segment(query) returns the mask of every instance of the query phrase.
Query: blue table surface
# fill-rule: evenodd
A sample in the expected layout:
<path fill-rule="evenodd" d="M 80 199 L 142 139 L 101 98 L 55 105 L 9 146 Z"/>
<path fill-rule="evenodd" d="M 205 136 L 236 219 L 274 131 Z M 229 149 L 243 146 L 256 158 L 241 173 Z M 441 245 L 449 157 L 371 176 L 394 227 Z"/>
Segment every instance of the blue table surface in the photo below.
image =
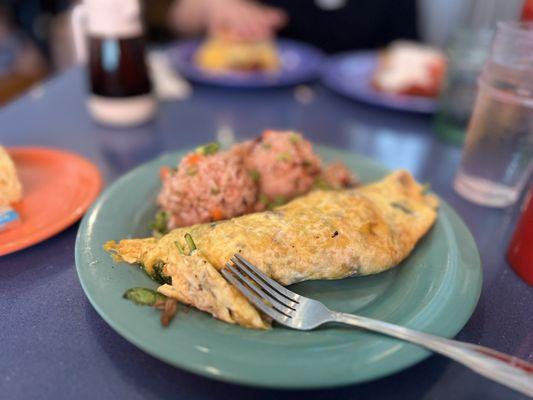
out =
<path fill-rule="evenodd" d="M 119 130 L 99 126 L 90 119 L 85 107 L 85 70 L 76 68 L 55 78 L 0 111 L 0 142 L 5 145 L 42 145 L 68 149 L 89 157 L 101 170 L 108 184 L 128 170 L 166 151 L 193 146 L 213 140 L 216 131 L 232 129 L 239 139 L 255 136 L 267 127 L 297 129 L 316 142 L 343 148 L 375 158 L 390 168 L 407 168 L 420 180 L 430 182 L 434 190 L 455 208 L 473 233 L 481 254 L 484 273 L 483 291 L 477 308 L 457 339 L 486 345 L 533 362 L 533 290 L 517 277 L 505 262 L 504 254 L 520 208 L 493 209 L 476 206 L 459 197 L 450 186 L 460 158 L 460 149 L 440 142 L 432 130 L 430 117 L 375 108 L 337 96 L 317 84 L 311 86 L 316 96 L 312 103 L 302 104 L 296 101 L 291 88 L 270 90 L 242 91 L 196 86 L 191 97 L 183 101 L 162 103 L 155 121 L 138 128 Z M 434 356 L 395 375 L 363 384 L 335 389 L 308 391 L 273 391 L 232 385 L 197 376 L 168 365 L 139 350 L 116 333 L 99 317 L 84 295 L 75 271 L 73 251 L 78 224 L 35 246 L 0 258 L 0 399 L 138 399 L 161 398 L 194 399 L 323 399 L 387 398 L 394 399 L 515 399 L 522 396 L 481 377 L 461 366 L 440 356 Z"/>

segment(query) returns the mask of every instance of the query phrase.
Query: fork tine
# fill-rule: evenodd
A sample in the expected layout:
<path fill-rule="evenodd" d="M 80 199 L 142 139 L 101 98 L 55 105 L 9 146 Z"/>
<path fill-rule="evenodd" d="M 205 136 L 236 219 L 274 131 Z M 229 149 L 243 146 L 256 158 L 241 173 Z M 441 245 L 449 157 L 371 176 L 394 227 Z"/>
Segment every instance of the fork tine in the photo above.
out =
<path fill-rule="evenodd" d="M 253 281 L 252 281 L 237 268 L 229 263 L 226 263 L 226 268 L 230 270 L 233 274 L 239 278 L 241 282 L 254 291 L 260 299 L 264 300 L 269 302 L 274 309 L 285 315 L 290 317 L 295 310 L 294 308 L 287 306 L 278 299 L 269 295 L 256 286 Z"/>
<path fill-rule="evenodd" d="M 250 279 L 258 285 L 264 290 L 268 292 L 271 296 L 284 305 L 294 310 L 298 303 L 291 299 L 289 299 L 285 296 L 281 294 L 266 283 L 259 277 L 249 270 L 247 266 L 241 261 L 234 257 L 232 257 L 231 260 L 239 269 L 243 273 Z"/>
<path fill-rule="evenodd" d="M 279 322 L 283 322 L 291 318 L 281 313 L 277 310 L 270 306 L 266 304 L 258 297 L 252 292 L 235 277 L 230 270 L 224 268 L 220 271 L 226 279 L 233 285 L 251 302 L 260 310 L 265 314 L 269 316 L 273 319 Z"/>
<path fill-rule="evenodd" d="M 269 277 L 248 261 L 239 254 L 235 254 L 235 258 L 240 261 L 242 265 L 243 265 L 253 272 L 256 276 L 262 280 L 272 288 L 285 297 L 293 302 L 298 303 L 300 298 L 299 295 L 287 289 Z"/>

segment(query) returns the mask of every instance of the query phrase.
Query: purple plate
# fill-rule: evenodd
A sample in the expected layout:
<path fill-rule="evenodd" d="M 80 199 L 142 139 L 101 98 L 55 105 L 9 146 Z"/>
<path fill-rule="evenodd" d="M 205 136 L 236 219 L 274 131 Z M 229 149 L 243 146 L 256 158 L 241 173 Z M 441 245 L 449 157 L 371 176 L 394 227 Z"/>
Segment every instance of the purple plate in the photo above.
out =
<path fill-rule="evenodd" d="M 324 67 L 322 73 L 322 80 L 323 84 L 334 91 L 353 99 L 358 100 L 375 105 L 399 110 L 423 113 L 432 113 L 436 111 L 437 105 L 437 100 L 430 98 L 419 96 L 387 94 L 376 90 L 371 84 L 372 74 L 377 64 L 378 54 L 376 51 L 365 51 L 363 52 L 353 52 L 345 53 L 331 57 Z"/>
<path fill-rule="evenodd" d="M 168 51 L 168 55 L 171 62 L 184 77 L 192 81 L 220 86 L 246 88 L 274 87 L 299 84 L 318 78 L 324 57 L 322 52 L 314 47 L 300 42 L 284 39 L 276 40 L 281 60 L 281 70 L 275 73 L 257 72 L 234 72 L 222 74 L 213 74 L 199 68 L 194 62 L 194 55 L 201 43 L 202 39 L 194 39 L 181 42 L 171 47 Z"/>

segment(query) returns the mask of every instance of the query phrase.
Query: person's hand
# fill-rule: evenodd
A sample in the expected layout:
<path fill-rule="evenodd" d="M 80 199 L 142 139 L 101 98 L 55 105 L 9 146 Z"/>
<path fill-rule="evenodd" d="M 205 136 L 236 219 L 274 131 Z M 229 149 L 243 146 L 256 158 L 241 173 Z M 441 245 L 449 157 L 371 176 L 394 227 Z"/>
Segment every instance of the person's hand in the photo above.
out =
<path fill-rule="evenodd" d="M 250 0 L 176 0 L 169 11 L 169 25 L 176 31 L 182 34 L 197 34 L 203 32 L 221 34 L 241 40 L 261 40 L 270 37 L 285 24 L 287 19 L 286 15 L 282 10 L 257 3 Z"/>
<path fill-rule="evenodd" d="M 206 17 L 207 29 L 210 33 L 223 34 L 239 40 L 248 40 L 253 41 L 266 39 L 272 37 L 274 33 L 286 23 L 287 16 L 282 10 L 246 0 L 206 0 Z"/>

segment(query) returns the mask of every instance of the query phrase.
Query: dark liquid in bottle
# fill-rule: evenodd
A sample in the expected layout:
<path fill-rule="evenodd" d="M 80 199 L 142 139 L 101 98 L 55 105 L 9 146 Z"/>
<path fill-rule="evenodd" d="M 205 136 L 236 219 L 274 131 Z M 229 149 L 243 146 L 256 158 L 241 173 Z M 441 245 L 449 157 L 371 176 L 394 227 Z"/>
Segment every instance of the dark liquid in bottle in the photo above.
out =
<path fill-rule="evenodd" d="M 121 39 L 117 38 L 106 38 L 90 37 L 89 42 L 89 62 L 91 90 L 93 94 L 108 97 L 119 98 L 143 95 L 151 93 L 151 86 L 144 53 L 145 46 L 143 37 Z"/>

